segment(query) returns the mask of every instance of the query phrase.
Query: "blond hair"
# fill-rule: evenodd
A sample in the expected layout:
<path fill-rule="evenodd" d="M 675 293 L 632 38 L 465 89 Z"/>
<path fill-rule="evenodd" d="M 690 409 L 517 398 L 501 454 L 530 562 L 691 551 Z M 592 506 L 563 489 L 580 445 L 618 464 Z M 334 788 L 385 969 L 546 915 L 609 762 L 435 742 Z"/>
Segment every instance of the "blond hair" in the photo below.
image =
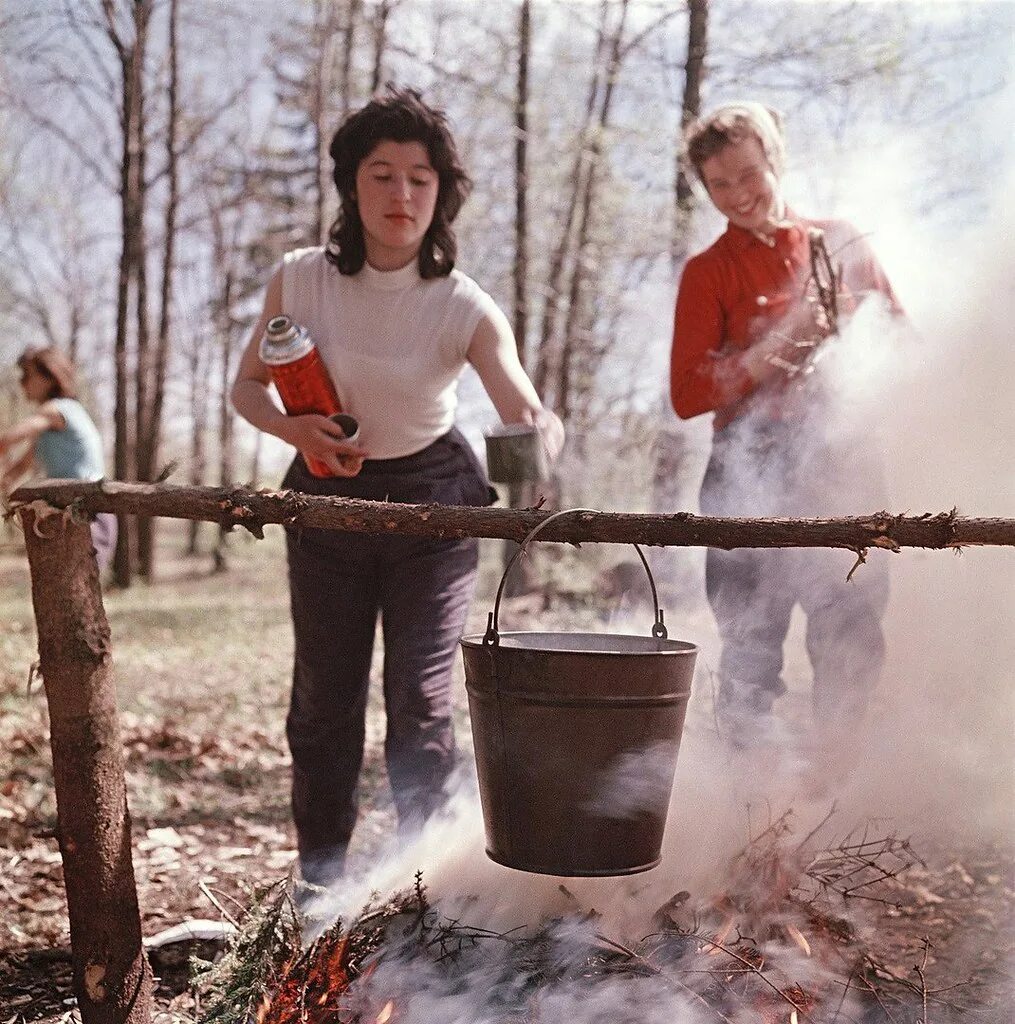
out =
<path fill-rule="evenodd" d="M 720 106 L 706 117 L 692 122 L 685 131 L 685 152 L 697 175 L 701 179 L 703 164 L 727 146 L 752 138 L 759 142 L 771 167 L 777 176 L 782 176 L 785 163 L 785 142 L 782 115 L 774 109 L 752 100 Z"/>

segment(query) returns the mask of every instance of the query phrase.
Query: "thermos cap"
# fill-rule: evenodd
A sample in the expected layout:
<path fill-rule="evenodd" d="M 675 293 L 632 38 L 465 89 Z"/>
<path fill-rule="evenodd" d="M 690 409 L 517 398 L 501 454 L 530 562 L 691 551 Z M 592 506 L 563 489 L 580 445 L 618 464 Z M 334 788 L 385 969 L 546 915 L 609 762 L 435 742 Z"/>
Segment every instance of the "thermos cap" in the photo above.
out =
<path fill-rule="evenodd" d="M 360 432 L 358 420 L 350 414 L 344 413 L 338 413 L 328 417 L 334 422 L 342 428 L 345 434 L 344 440 L 351 442 L 358 441 Z"/>
<path fill-rule="evenodd" d="M 288 316 L 284 314 L 271 318 L 268 322 L 259 347 L 259 358 L 267 365 L 284 365 L 295 361 L 306 355 L 314 348 L 314 344 L 305 328 L 298 325 Z"/>

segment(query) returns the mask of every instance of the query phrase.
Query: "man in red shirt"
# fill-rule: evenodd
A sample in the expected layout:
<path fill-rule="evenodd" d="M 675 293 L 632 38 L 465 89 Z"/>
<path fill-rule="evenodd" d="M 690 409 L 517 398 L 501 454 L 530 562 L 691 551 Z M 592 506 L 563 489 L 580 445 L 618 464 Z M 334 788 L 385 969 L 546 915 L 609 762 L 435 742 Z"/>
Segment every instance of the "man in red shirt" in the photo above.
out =
<path fill-rule="evenodd" d="M 820 363 L 829 339 L 861 301 L 875 292 L 893 313 L 902 313 L 890 285 L 864 238 L 846 221 L 802 219 L 786 206 L 780 187 L 785 152 L 780 117 L 759 103 L 727 105 L 687 129 L 688 156 L 716 208 L 729 219 L 727 229 L 713 245 L 687 262 L 681 279 L 676 307 L 671 369 L 671 396 L 676 413 L 684 419 L 713 411 L 715 440 L 701 490 L 701 511 L 713 515 L 812 516 L 870 513 L 886 506 L 882 464 L 868 437 L 846 415 Z M 706 561 L 706 590 L 722 639 L 718 716 L 736 745 L 748 745 L 769 734 L 774 701 L 786 690 L 781 678 L 783 648 L 793 608 L 799 602 L 807 617 L 807 647 L 814 673 L 813 704 L 818 725 L 842 731 L 860 721 L 884 660 L 884 640 L 880 624 L 888 596 L 887 565 L 873 559 L 847 584 L 848 555 L 817 549 L 744 549 L 728 552 L 710 548 Z"/>

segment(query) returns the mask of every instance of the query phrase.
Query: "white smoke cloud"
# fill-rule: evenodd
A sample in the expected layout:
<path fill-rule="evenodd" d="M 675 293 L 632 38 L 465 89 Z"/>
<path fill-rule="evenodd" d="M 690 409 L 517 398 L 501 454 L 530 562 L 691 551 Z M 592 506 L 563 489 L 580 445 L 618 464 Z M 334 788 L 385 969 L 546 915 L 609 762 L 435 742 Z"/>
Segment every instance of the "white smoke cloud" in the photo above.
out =
<path fill-rule="evenodd" d="M 846 758 L 816 742 L 806 709 L 811 679 L 797 620 L 787 643 L 786 678 L 790 685 L 775 742 L 746 757 L 732 757 L 712 727 L 710 671 L 717 665 L 718 639 L 703 601 L 671 627 L 671 636 L 698 642 L 703 651 L 675 776 L 661 866 L 640 876 L 565 880 L 513 871 L 491 862 L 484 854 L 483 825 L 474 785 L 462 787 L 445 819 L 431 823 L 418 842 L 375 865 L 366 877 L 346 883 L 328 901 L 329 912 L 349 917 L 375 892 L 402 888 L 417 869 L 445 912 L 499 931 L 533 926 L 545 918 L 595 909 L 599 932 L 632 942 L 645 935 L 653 912 L 681 889 L 706 902 L 727 885 L 730 859 L 770 820 L 791 807 L 798 835 L 805 835 L 837 804 L 834 827 L 839 833 L 874 818 L 915 839 L 965 844 L 1013 834 L 1015 723 L 1012 680 L 1015 651 L 1015 550 L 969 549 L 962 553 L 906 550 L 896 555 L 872 553 L 892 563 L 892 595 L 884 623 L 889 656 L 867 724 L 852 737 Z M 906 191 L 917 177 L 896 161 L 888 181 L 883 154 L 857 157 L 845 210 L 860 227 L 879 225 L 873 240 L 906 309 L 914 332 L 896 332 L 874 303 L 862 309 L 820 369 L 836 384 L 850 428 L 867 430 L 887 465 L 892 510 L 1015 516 L 1015 480 L 1011 460 L 1015 407 L 1007 391 L 1015 375 L 1015 284 L 1015 218 L 1010 213 L 956 230 L 915 218 Z M 642 1007 L 642 1022 L 672 1021 L 685 1005 L 655 979 L 638 979 L 614 988 L 559 990 L 543 1008 L 545 1019 L 620 1020 L 633 1004 Z M 401 1020 L 484 1021 L 495 1017 L 484 998 L 504 965 L 496 956 L 471 978 L 468 991 L 449 992 L 420 977 Z M 604 807 L 622 805 L 629 785 L 653 776 L 624 770 L 603 795 Z M 820 965 L 799 960 L 798 977 L 809 981 Z M 853 556 L 842 552 L 844 575 Z"/>

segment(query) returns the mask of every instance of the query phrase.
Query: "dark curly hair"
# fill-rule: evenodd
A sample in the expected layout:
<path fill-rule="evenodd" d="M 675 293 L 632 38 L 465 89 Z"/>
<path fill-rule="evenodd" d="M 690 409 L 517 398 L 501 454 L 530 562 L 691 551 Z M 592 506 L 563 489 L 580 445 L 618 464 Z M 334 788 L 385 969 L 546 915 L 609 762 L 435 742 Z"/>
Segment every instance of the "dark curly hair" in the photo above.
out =
<path fill-rule="evenodd" d="M 385 92 L 348 117 L 333 136 L 329 150 L 334 163 L 333 177 L 340 196 L 340 213 L 330 229 L 326 257 L 342 274 L 351 275 L 360 272 L 367 257 L 362 223 L 354 196 L 357 171 L 361 163 L 381 141 L 419 142 L 426 148 L 430 162 L 438 176 L 438 192 L 433 219 L 423 238 L 418 257 L 420 276 L 426 279 L 449 275 L 454 266 L 458 246 L 451 226 L 473 185 L 462 165 L 444 112 L 428 106 L 416 90 L 388 85 Z"/>

